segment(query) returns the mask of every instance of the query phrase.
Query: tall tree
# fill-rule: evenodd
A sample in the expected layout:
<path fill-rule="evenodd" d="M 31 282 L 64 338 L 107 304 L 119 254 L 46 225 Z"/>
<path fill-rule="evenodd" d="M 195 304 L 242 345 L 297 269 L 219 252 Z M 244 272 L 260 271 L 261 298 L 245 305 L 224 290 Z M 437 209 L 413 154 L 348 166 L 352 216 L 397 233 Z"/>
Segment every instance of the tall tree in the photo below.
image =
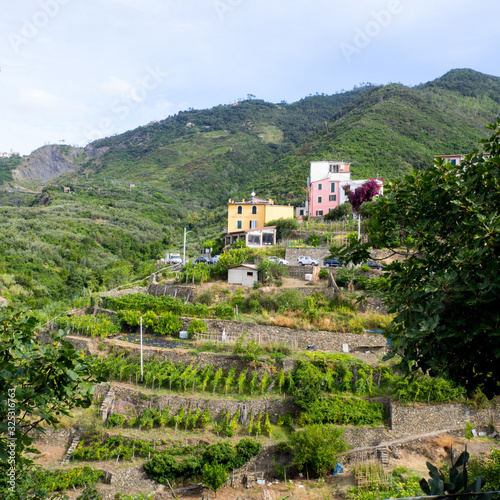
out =
<path fill-rule="evenodd" d="M 26 487 L 32 460 L 27 457 L 26 452 L 35 451 L 33 444 L 33 431 L 43 431 L 44 426 L 57 426 L 61 415 L 69 415 L 71 410 L 76 407 L 90 407 L 92 400 L 92 388 L 95 381 L 88 359 L 79 354 L 68 341 L 64 340 L 65 333 L 61 331 L 49 335 L 49 342 L 45 343 L 40 342 L 35 331 L 38 327 L 36 318 L 20 311 L 10 308 L 0 309 L 0 490 L 7 499 L 27 498 Z"/>
<path fill-rule="evenodd" d="M 368 258 L 370 246 L 392 248 L 395 254 L 400 253 L 404 258 L 391 264 L 387 271 L 388 285 L 386 301 L 395 317 L 391 328 L 392 353 L 402 353 L 401 367 L 408 373 L 421 369 L 424 373 L 444 375 L 465 386 L 470 394 L 479 388 L 489 396 L 500 393 L 500 137 L 500 120 L 489 128 L 494 131 L 489 139 L 481 141 L 486 155 L 480 154 L 476 151 L 466 156 L 461 165 L 453 165 L 441 159 L 435 161 L 434 166 L 422 172 L 414 172 L 400 181 L 387 186 L 386 195 L 374 202 L 370 224 L 370 240 L 368 244 L 354 244 L 344 252 L 344 256 L 359 262 Z"/>

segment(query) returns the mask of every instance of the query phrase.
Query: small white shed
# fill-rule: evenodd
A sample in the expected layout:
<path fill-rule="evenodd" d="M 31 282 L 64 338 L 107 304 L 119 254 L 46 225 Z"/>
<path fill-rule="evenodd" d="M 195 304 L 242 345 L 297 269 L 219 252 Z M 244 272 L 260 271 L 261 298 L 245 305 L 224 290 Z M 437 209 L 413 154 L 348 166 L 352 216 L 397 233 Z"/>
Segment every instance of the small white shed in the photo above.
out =
<path fill-rule="evenodd" d="M 253 286 L 254 282 L 258 281 L 258 273 L 257 269 L 255 265 L 247 264 L 242 264 L 242 265 L 228 269 L 228 284 L 240 284 L 246 286 Z"/>

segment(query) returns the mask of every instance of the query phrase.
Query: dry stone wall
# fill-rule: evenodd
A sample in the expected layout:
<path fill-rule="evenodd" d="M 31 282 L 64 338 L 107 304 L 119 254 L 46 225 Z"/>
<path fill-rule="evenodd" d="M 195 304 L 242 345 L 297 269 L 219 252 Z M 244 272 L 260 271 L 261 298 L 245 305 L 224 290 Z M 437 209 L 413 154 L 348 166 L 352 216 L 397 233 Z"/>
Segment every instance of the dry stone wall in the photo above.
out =
<path fill-rule="evenodd" d="M 270 325 L 259 325 L 243 322 L 207 319 L 203 320 L 211 334 L 220 335 L 219 341 L 223 339 L 223 332 L 228 337 L 238 337 L 245 333 L 247 338 L 260 342 L 267 342 L 282 341 L 294 348 L 304 349 L 313 343 L 318 350 L 338 352 L 343 352 L 343 345 L 347 344 L 349 352 L 371 349 L 379 352 L 387 348 L 387 341 L 382 334 L 367 334 L 338 333 L 326 331 L 305 331 Z"/>
<path fill-rule="evenodd" d="M 500 407 L 496 406 L 485 409 L 477 409 L 467 404 L 427 405 L 403 406 L 391 401 L 390 410 L 391 430 L 398 432 L 409 432 L 415 434 L 447 429 L 460 428 L 464 428 L 467 421 L 478 426 L 490 425 L 488 424 L 500 420 Z"/>
<path fill-rule="evenodd" d="M 179 298 L 186 299 L 190 301 L 194 299 L 198 295 L 197 291 L 197 287 L 193 286 L 185 285 L 175 285 L 172 283 L 161 284 L 157 283 L 152 283 L 148 286 L 147 293 L 156 297 L 161 296 L 170 296 L 175 298 Z"/>
<path fill-rule="evenodd" d="M 322 265 L 322 261 L 330 255 L 330 249 L 327 247 L 287 247 L 285 259 L 288 260 L 291 266 L 294 266 L 298 264 L 297 260 L 299 256 L 309 256 L 313 259 L 319 260 Z"/>
<path fill-rule="evenodd" d="M 140 391 L 117 385 L 113 385 L 116 399 L 133 404 L 140 414 L 146 408 L 162 408 L 169 407 L 172 413 L 176 413 L 182 408 L 195 410 L 199 408 L 200 410 L 208 409 L 212 418 L 219 418 L 227 412 L 233 415 L 239 410 L 243 424 L 250 413 L 256 415 L 260 412 L 263 414 L 267 412 L 272 421 L 276 421 L 278 416 L 295 412 L 295 407 L 290 398 L 249 400 L 245 401 L 203 398 L 175 395 L 153 395 L 145 394 Z M 108 388 L 108 384 L 101 384 L 95 388 L 94 398 L 98 399 L 107 393 Z"/>

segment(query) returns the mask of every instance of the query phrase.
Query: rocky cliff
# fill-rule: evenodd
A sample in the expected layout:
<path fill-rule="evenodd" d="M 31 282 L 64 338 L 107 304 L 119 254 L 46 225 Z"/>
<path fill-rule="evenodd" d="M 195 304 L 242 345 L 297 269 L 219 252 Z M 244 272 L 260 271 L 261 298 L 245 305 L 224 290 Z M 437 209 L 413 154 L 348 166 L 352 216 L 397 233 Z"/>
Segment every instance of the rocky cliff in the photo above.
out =
<path fill-rule="evenodd" d="M 50 145 L 40 148 L 24 159 L 22 164 L 16 169 L 12 171 L 12 175 L 15 180 L 24 181 L 32 181 L 45 183 L 56 177 L 68 172 L 77 171 L 80 167 L 74 162 L 83 149 L 66 146 L 61 146 Z"/>

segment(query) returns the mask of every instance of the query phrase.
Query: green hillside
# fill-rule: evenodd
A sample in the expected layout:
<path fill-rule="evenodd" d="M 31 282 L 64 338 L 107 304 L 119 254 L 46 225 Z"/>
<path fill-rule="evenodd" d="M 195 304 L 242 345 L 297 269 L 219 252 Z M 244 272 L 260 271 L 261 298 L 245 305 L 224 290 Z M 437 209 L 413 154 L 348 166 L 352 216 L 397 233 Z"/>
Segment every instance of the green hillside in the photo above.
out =
<path fill-rule="evenodd" d="M 218 236 L 225 227 L 225 206 L 229 198 L 245 198 L 252 191 L 281 203 L 302 204 L 311 160 L 340 159 L 351 162 L 354 178 L 382 177 L 398 178 L 413 168 L 423 169 L 430 165 L 435 154 L 468 152 L 476 148 L 479 140 L 487 136 L 485 125 L 500 117 L 500 78 L 481 74 L 470 70 L 452 70 L 441 78 L 412 88 L 397 84 L 379 86 L 367 85 L 342 94 L 309 96 L 295 103 L 274 104 L 254 99 L 204 110 L 190 110 L 120 135 L 97 141 L 64 157 L 78 163 L 80 169 L 52 179 L 39 197 L 12 191 L 12 187 L 0 193 L 0 295 L 24 300 L 39 308 L 52 299 L 67 299 L 86 291 L 109 287 L 144 274 L 163 252 L 180 248 L 184 226 L 191 231 L 187 246 L 194 255 L 204 240 Z M 12 186 L 10 170 L 18 166 L 19 160 L 0 161 L 0 178 Z M 43 169 L 43 151 L 34 164 Z M 72 186 L 73 194 L 63 193 L 61 186 Z M 35 180 L 28 178 L 23 184 L 32 188 Z"/>

